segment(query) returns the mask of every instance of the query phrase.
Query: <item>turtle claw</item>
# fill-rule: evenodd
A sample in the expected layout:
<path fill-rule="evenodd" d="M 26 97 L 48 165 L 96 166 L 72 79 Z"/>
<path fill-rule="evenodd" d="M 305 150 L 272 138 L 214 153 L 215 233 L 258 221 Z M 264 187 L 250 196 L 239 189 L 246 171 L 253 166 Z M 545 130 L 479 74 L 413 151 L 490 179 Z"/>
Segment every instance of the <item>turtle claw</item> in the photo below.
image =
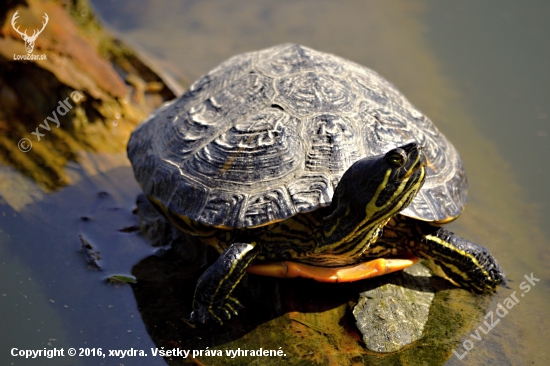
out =
<path fill-rule="evenodd" d="M 238 310 L 243 309 L 244 307 L 237 299 L 232 297 L 228 297 L 225 306 L 225 308 L 235 315 L 235 316 L 238 315 Z"/>
<path fill-rule="evenodd" d="M 190 316 L 190 321 L 193 323 L 218 323 L 219 325 L 223 325 L 223 321 L 231 319 L 232 314 L 237 317 L 238 313 L 238 310 L 245 308 L 236 298 L 228 297 L 218 304 L 212 304 L 212 303 L 204 305 L 194 303 L 194 309 Z"/>

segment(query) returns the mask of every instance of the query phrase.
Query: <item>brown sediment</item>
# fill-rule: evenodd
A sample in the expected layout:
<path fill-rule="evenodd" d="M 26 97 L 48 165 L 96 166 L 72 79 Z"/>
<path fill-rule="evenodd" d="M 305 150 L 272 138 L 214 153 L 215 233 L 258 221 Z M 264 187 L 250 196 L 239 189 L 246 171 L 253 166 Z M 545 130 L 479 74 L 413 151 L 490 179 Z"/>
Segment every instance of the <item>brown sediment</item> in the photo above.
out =
<path fill-rule="evenodd" d="M 86 1 L 68 2 L 29 0 L 25 2 L 10 2 L 2 7 L 0 34 L 0 162 L 11 166 L 30 178 L 46 191 L 51 191 L 71 182 L 65 168 L 68 162 L 78 160 L 80 151 L 103 152 L 118 152 L 124 150 L 130 133 L 139 122 L 164 101 L 175 97 L 174 93 L 162 80 L 136 53 L 105 31 L 96 20 Z M 16 10 L 19 16 L 16 23 L 30 35 L 33 29 L 41 26 L 44 14 L 48 15 L 49 20 L 42 33 L 37 37 L 32 55 L 47 58 L 36 60 L 14 60 L 15 55 L 27 55 L 23 40 L 10 24 Z M 23 144 L 32 143 L 32 148 L 27 152 L 21 151 L 17 145 L 24 138 Z M 64 100 L 67 109 L 58 109 Z"/>

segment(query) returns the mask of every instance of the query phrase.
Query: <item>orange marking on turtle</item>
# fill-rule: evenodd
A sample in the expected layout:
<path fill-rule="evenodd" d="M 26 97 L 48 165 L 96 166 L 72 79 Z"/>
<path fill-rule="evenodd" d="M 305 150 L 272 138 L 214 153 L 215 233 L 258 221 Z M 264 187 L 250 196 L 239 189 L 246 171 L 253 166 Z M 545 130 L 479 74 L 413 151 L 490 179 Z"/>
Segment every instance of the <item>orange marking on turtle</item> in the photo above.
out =
<path fill-rule="evenodd" d="M 247 272 L 252 274 L 282 278 L 291 278 L 300 277 L 312 279 L 321 282 L 352 282 L 379 276 L 402 270 L 414 264 L 419 259 L 391 259 L 380 258 L 367 262 L 365 262 L 354 265 L 341 267 L 321 267 L 300 263 L 288 261 L 252 265 L 247 268 Z"/>

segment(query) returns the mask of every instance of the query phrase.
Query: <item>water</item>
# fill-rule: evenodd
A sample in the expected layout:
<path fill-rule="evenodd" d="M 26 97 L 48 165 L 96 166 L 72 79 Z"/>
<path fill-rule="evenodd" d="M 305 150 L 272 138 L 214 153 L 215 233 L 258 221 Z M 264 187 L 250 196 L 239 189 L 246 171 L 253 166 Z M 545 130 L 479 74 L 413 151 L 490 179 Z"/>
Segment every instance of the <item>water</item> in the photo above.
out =
<path fill-rule="evenodd" d="M 549 338 L 548 325 L 548 268 L 550 228 L 543 223 L 550 214 L 550 196 L 547 183 L 550 176 L 550 165 L 547 159 L 550 154 L 549 134 L 550 130 L 550 72 L 546 61 L 550 55 L 550 45 L 546 41 L 550 28 L 547 18 L 549 3 L 541 1 L 520 2 L 516 1 L 459 2 L 443 1 L 429 1 L 423 19 L 426 26 L 426 39 L 440 62 L 442 72 L 450 79 L 460 94 L 461 104 L 473 121 L 476 129 L 498 154 L 504 162 L 493 175 L 499 174 L 519 187 L 510 189 L 511 196 L 496 197 L 509 207 L 490 213 L 499 223 L 495 229 L 508 235 L 498 246 L 508 253 L 506 268 L 510 277 L 517 280 L 509 285 L 516 291 L 525 274 L 535 273 L 541 279 L 540 286 L 530 294 L 525 294 L 521 307 L 512 309 L 505 321 L 512 323 L 508 332 L 495 329 L 495 336 L 503 337 L 516 332 L 522 335 L 510 341 L 506 356 L 515 354 L 520 357 L 510 357 L 517 364 L 544 364 L 550 359 L 546 345 Z M 501 185 L 502 181 L 482 182 L 479 177 L 470 175 L 472 201 L 478 201 L 476 186 Z M 500 221 L 506 210 L 510 211 L 511 202 L 518 197 L 521 202 L 515 208 L 515 218 L 509 217 L 515 223 Z M 489 359 L 496 359 L 495 355 L 488 353 Z M 510 240 L 515 233 L 518 241 Z M 487 165 L 486 169 L 496 169 Z"/>
<path fill-rule="evenodd" d="M 550 26 L 547 20 L 550 4 L 543 1 L 387 1 L 340 1 L 253 2 L 231 1 L 131 2 L 96 0 L 92 2 L 107 24 L 125 40 L 158 59 L 163 66 L 184 81 L 192 81 L 232 55 L 291 41 L 341 56 L 375 69 L 398 87 L 416 106 L 426 113 L 457 147 L 466 163 L 470 185 L 468 206 L 461 218 L 451 225 L 452 230 L 489 248 L 513 282 L 493 296 L 488 310 L 492 310 L 515 290 L 520 301 L 492 331 L 473 342 L 473 348 L 462 361 L 452 354 L 447 364 L 545 364 L 550 358 L 549 343 L 549 249 L 550 228 L 543 223 L 550 213 L 550 194 L 546 187 L 550 177 L 550 124 L 550 69 L 546 66 L 550 55 Z M 74 178 L 74 185 L 48 195 L 9 168 L 1 168 L 7 185 L 16 186 L 22 194 L 3 199 L 0 216 L 1 329 L 9 329 L 0 334 L 0 364 L 99 364 L 95 358 L 23 360 L 9 356 L 10 348 L 73 347 L 100 347 L 104 349 L 153 348 L 129 286 L 108 286 L 103 279 L 113 273 L 129 274 L 133 265 L 152 251 L 137 235 L 121 233 L 117 230 L 135 223 L 131 213 L 138 190 L 123 155 L 112 158 L 116 162 L 92 176 L 76 164 L 68 168 Z M 100 247 L 106 270 L 97 273 L 86 268 L 78 237 L 80 233 Z M 165 364 L 161 357 L 141 359 L 100 359 L 106 364 Z M 531 273 L 541 280 L 522 298 L 520 286 Z M 80 220 L 81 216 L 93 217 L 91 221 Z M 89 157 L 90 162 L 106 157 Z M 104 191 L 110 194 L 105 197 L 97 194 Z"/>
<path fill-rule="evenodd" d="M 547 21 L 548 2 L 542 1 L 519 2 L 515 1 L 460 2 L 442 1 L 431 1 L 423 18 L 427 25 L 426 37 L 439 59 L 442 70 L 452 81 L 459 91 L 467 111 L 476 121 L 476 126 L 498 149 L 499 154 L 509 163 L 514 178 L 523 188 L 521 194 L 532 204 L 536 204 L 540 220 L 550 214 L 550 198 L 546 182 L 550 176 L 550 165 L 547 160 L 550 144 L 548 139 L 550 134 L 550 72 L 546 61 L 550 56 L 550 46 L 547 41 L 547 36 L 550 32 L 550 25 Z M 542 227 L 546 235 L 550 234 L 548 227 Z"/>

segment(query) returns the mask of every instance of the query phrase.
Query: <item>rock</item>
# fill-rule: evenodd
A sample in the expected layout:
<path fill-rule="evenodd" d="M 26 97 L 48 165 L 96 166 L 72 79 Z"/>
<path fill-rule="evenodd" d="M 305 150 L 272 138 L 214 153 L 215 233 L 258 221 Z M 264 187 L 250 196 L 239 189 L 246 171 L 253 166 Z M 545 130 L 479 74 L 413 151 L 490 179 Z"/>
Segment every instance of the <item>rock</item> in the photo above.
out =
<path fill-rule="evenodd" d="M 393 352 L 397 351 L 421 338 L 428 318 L 431 303 L 435 295 L 435 291 L 430 283 L 431 271 L 419 262 L 404 271 L 395 275 L 391 282 L 361 293 L 357 304 L 353 310 L 357 326 L 363 335 L 363 339 L 368 349 L 377 352 Z"/>
<path fill-rule="evenodd" d="M 141 120 L 162 103 L 175 97 L 182 90 L 166 75 L 161 75 L 149 62 L 104 30 L 94 16 L 87 1 L 68 2 L 31 0 L 23 1 L 13 0 L 0 6 L 0 164 L 11 166 L 36 183 L 46 192 L 54 190 L 73 182 L 65 167 L 72 162 L 82 160 L 83 152 L 100 152 L 115 153 L 124 150 L 130 133 Z M 21 30 L 28 29 L 28 33 L 44 27 L 37 38 L 32 52 L 28 53 L 21 35 L 12 26 L 13 19 Z M 5 193 L 0 185 L 0 194 Z M 48 20 L 44 26 L 45 14 Z"/>

